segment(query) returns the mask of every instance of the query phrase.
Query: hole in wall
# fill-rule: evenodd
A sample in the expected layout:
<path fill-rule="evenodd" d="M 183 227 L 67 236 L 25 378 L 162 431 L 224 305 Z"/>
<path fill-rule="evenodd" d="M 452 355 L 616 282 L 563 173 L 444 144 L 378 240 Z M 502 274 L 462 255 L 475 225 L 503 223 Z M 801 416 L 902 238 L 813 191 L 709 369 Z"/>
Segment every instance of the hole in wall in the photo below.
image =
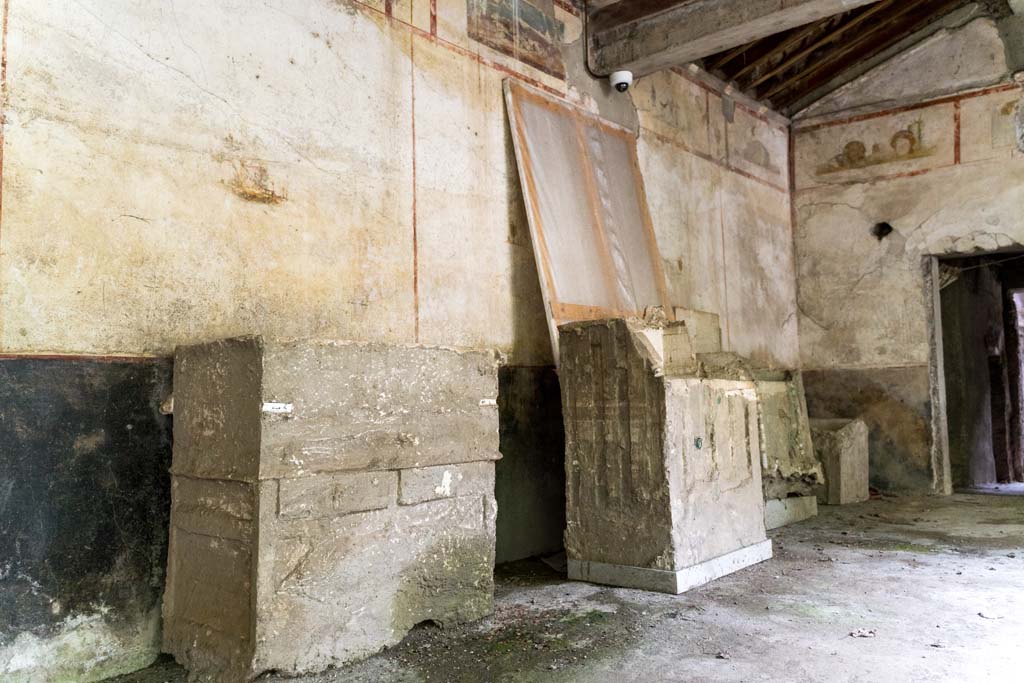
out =
<path fill-rule="evenodd" d="M 881 241 L 891 234 L 894 230 L 893 226 L 887 222 L 880 222 L 871 227 L 871 233 L 877 240 Z"/>
<path fill-rule="evenodd" d="M 415 624 L 410 631 L 410 633 L 424 631 L 438 630 L 442 629 L 442 624 L 432 619 L 428 619 Z"/>

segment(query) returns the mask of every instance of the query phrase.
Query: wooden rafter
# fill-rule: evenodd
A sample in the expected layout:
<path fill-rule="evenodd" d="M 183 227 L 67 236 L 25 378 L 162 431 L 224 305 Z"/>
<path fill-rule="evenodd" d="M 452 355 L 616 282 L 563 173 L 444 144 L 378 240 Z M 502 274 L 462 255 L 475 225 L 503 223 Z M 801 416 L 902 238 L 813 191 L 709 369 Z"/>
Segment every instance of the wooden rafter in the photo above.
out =
<path fill-rule="evenodd" d="M 803 70 L 758 93 L 759 97 L 783 107 L 796 101 L 804 94 L 827 82 L 850 66 L 871 55 L 883 51 L 908 35 L 963 4 L 962 0 L 922 0 L 912 3 L 901 0 L 906 5 L 898 10 L 896 15 L 884 22 L 880 22 L 852 42 L 816 59 Z"/>
<path fill-rule="evenodd" d="M 875 4 L 860 7 L 736 47 L 705 58 L 703 65 L 718 76 L 732 83 L 746 94 L 769 104 L 784 113 L 789 113 L 788 108 L 840 76 L 843 72 L 888 49 L 910 35 L 958 8 L 968 4 L 969 0 L 881 0 Z"/>

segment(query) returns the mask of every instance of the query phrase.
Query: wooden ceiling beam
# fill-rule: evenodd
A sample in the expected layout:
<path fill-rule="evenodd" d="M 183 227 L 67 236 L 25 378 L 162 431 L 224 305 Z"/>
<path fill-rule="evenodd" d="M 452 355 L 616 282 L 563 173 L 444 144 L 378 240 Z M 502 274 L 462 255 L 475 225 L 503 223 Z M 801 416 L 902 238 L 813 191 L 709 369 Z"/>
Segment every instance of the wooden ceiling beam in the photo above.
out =
<path fill-rule="evenodd" d="M 847 53 L 844 58 L 824 61 L 791 81 L 790 86 L 773 94 L 772 101 L 780 108 L 790 107 L 804 95 L 824 85 L 845 71 L 851 62 L 858 62 L 889 48 L 910 34 L 923 28 L 964 4 L 964 0 L 949 0 L 938 6 L 934 3 L 929 3 L 926 8 L 910 17 L 873 42 L 859 44 L 860 49 L 853 53 Z"/>
<path fill-rule="evenodd" d="M 898 4 L 904 5 L 897 11 L 897 15 L 901 15 L 915 7 L 915 0 L 886 0 L 881 2 L 852 18 L 810 45 L 788 57 L 773 68 L 763 73 L 747 85 L 744 89 L 754 89 L 766 81 L 785 72 L 818 50 L 833 42 L 871 18 L 884 11 L 892 9 Z"/>
<path fill-rule="evenodd" d="M 639 76 L 686 63 L 747 43 L 853 9 L 874 3 L 879 0 L 670 0 L 636 0 L 625 5 L 657 7 L 656 13 L 617 23 L 604 23 L 596 21 L 602 12 L 595 13 L 588 27 L 590 68 L 596 73 L 607 74 L 617 70 L 628 70 Z M 602 11 L 610 12 L 617 8 L 617 3 Z"/>
<path fill-rule="evenodd" d="M 722 54 L 714 56 L 705 61 L 705 69 L 708 71 L 718 70 L 722 69 L 738 57 L 753 49 L 762 41 L 755 41 L 754 43 L 741 45 Z"/>
<path fill-rule="evenodd" d="M 795 30 L 775 49 L 748 64 L 732 76 L 732 80 L 739 82 L 747 75 L 755 72 L 769 63 L 773 59 L 785 54 L 788 50 L 798 45 L 804 40 L 823 30 L 832 18 L 827 18 L 808 25 L 800 29 Z"/>

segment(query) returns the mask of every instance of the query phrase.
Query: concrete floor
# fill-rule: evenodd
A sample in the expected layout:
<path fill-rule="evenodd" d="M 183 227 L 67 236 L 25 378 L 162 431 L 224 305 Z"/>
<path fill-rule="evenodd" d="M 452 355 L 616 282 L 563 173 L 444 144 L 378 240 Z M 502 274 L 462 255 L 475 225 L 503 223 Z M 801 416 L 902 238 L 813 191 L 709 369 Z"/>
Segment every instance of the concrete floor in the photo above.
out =
<path fill-rule="evenodd" d="M 500 569 L 496 615 L 482 622 L 450 631 L 420 628 L 396 648 L 354 666 L 317 676 L 289 680 L 295 683 L 475 682 L 719 682 L 782 681 L 1002 683 L 1021 680 L 1024 658 L 1024 497 L 957 495 L 951 498 L 889 499 L 841 508 L 822 508 L 819 518 L 775 532 L 776 559 L 678 597 L 566 582 L 540 562 L 525 562 Z M 118 683 L 184 683 L 183 670 L 164 662 L 147 671 L 117 679 Z"/>
<path fill-rule="evenodd" d="M 957 492 L 968 494 L 973 493 L 991 495 L 1013 495 L 1024 496 L 1024 483 L 1012 483 L 1008 484 L 995 484 L 983 486 L 971 489 L 967 489 Z"/>

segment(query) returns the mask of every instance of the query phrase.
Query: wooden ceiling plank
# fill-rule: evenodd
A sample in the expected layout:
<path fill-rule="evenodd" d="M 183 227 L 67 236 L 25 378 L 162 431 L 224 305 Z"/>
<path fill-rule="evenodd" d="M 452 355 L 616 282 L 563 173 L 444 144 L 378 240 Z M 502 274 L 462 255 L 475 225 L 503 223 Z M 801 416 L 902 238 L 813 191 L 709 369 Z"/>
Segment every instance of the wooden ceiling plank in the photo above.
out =
<path fill-rule="evenodd" d="M 712 61 L 705 61 L 705 69 L 709 71 L 722 69 L 738 57 L 746 52 L 755 48 L 762 40 L 757 40 L 752 43 L 741 45 L 721 55 L 716 59 L 708 58 Z"/>
<path fill-rule="evenodd" d="M 903 3 L 903 8 L 897 12 L 897 16 L 915 7 L 914 1 L 900 0 L 887 0 L 870 8 L 841 25 L 833 31 L 807 47 L 795 53 L 751 82 L 745 89 L 753 89 L 770 79 L 785 72 L 811 54 L 841 37 L 849 31 L 885 10 L 890 9 L 898 3 Z"/>
<path fill-rule="evenodd" d="M 832 18 L 827 18 L 794 31 L 791 36 L 784 41 L 776 50 L 765 55 L 759 59 L 752 62 L 732 76 L 731 80 L 739 82 L 749 73 L 753 72 L 770 62 L 772 58 L 790 49 L 828 25 Z"/>
<path fill-rule="evenodd" d="M 765 94 L 764 99 L 771 99 L 773 105 L 779 108 L 784 108 L 792 105 L 807 93 L 820 86 L 842 73 L 847 68 L 846 61 L 857 62 L 861 59 L 889 48 L 911 33 L 921 29 L 964 4 L 964 0 L 948 0 L 936 6 L 932 3 L 921 3 L 916 9 L 921 12 L 912 16 L 894 26 L 888 22 L 889 33 L 874 41 L 878 34 L 859 40 L 841 55 L 830 55 L 818 61 L 810 68 L 787 80 L 787 88 L 773 88 Z"/>
<path fill-rule="evenodd" d="M 834 51 L 825 56 L 806 69 L 778 83 L 758 96 L 769 101 L 788 88 L 811 79 L 832 65 L 850 60 L 855 60 L 867 52 L 876 52 L 894 43 L 912 31 L 914 27 L 924 21 L 938 19 L 932 15 L 938 12 L 943 13 L 961 4 L 960 0 L 950 0 L 936 7 L 927 7 L 929 0 L 918 0 L 918 2 L 907 3 L 891 16 L 870 29 L 848 45 Z M 922 11 L 924 16 L 910 16 L 913 12 Z"/>

